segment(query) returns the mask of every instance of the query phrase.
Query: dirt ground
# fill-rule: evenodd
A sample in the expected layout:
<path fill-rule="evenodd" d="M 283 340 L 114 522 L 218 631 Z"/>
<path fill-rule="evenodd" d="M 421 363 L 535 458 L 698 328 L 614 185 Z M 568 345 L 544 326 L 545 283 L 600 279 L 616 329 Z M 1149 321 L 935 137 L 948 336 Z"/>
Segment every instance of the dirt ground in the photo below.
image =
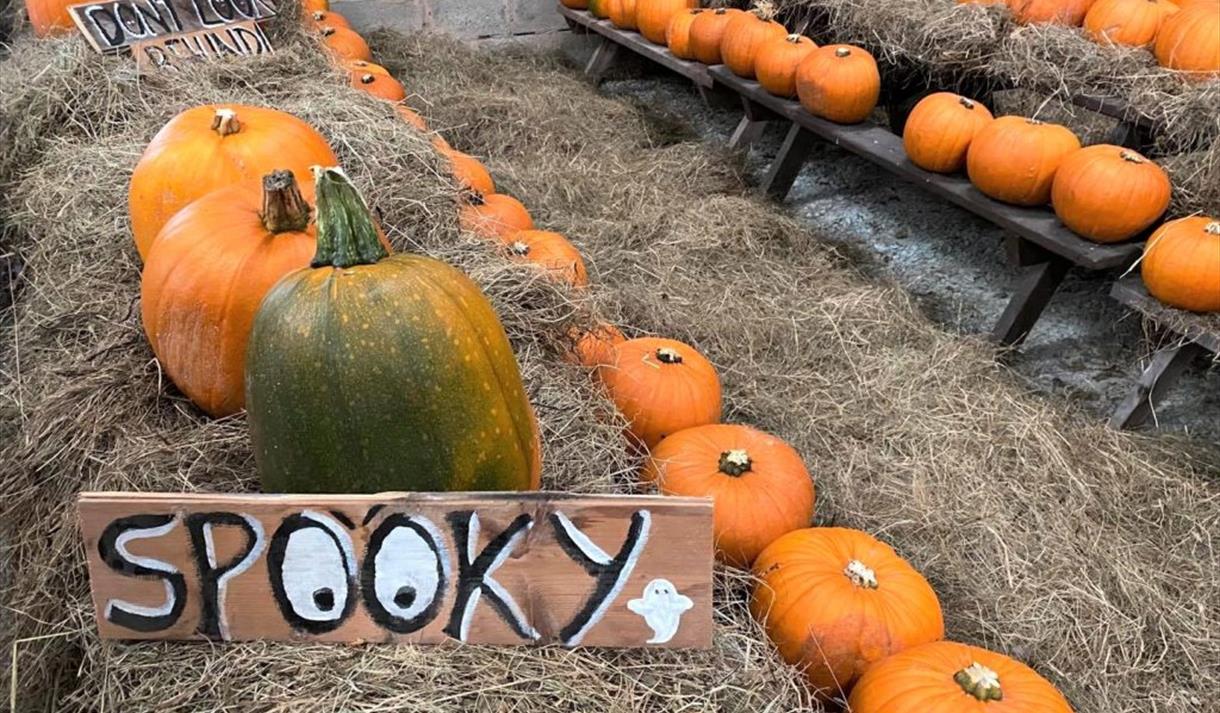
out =
<path fill-rule="evenodd" d="M 1005 306 L 1019 274 L 1005 260 L 1001 228 L 923 192 L 903 180 L 838 147 L 822 143 L 815 147 L 786 201 L 793 214 L 820 233 L 831 236 L 870 270 L 893 277 L 916 298 L 923 309 L 941 324 L 965 334 L 987 334 Z M 1066 399 L 1105 420 L 1130 391 L 1155 347 L 1141 318 L 1107 296 L 1114 274 L 1073 270 L 1023 345 L 1004 359 L 1034 390 Z M 727 142 L 741 114 L 735 106 L 707 105 L 685 80 L 640 62 L 630 64 L 602 85 L 602 91 L 649 108 L 713 142 Z M 1183 374 L 1144 429 L 1187 433 L 1220 443 L 1220 367 L 1201 359 Z M 747 164 L 757 184 L 778 149 L 786 127 L 772 126 L 753 148 Z M 592 42 L 573 36 L 563 42 L 565 54 L 575 63 L 587 58 Z"/>

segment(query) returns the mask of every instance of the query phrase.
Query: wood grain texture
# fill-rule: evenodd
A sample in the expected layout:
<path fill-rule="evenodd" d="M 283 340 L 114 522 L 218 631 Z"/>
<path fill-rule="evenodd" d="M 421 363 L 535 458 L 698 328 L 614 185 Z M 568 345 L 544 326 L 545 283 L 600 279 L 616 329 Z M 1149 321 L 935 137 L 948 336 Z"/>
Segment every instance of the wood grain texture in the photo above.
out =
<path fill-rule="evenodd" d="M 114 52 L 140 42 L 145 42 L 165 36 L 219 28 L 234 23 L 267 19 L 274 16 L 277 10 L 274 0 L 106 0 L 70 6 L 69 11 L 74 22 L 93 48 L 100 52 Z"/>

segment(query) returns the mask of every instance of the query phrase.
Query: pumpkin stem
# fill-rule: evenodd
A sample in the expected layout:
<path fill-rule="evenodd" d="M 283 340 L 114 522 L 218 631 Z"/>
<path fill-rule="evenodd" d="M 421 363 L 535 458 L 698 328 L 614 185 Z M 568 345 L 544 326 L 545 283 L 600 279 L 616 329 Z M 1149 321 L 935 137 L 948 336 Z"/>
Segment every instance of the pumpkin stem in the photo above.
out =
<path fill-rule="evenodd" d="M 312 15 L 313 20 L 319 22 L 326 18 L 326 13 L 321 11 L 314 11 Z"/>
<path fill-rule="evenodd" d="M 972 111 L 975 107 L 975 102 L 968 98 L 964 97 L 959 97 L 959 104 L 965 108 Z"/>
<path fill-rule="evenodd" d="M 221 136 L 227 136 L 239 132 L 242 127 L 241 123 L 237 119 L 236 112 L 231 109 L 225 108 L 218 108 L 215 112 L 211 126 L 211 128 Z"/>
<path fill-rule="evenodd" d="M 802 35 L 795 33 L 789 34 L 786 38 L 787 42 L 795 44 L 799 43 L 802 38 Z"/>
<path fill-rule="evenodd" d="M 1031 118 L 1027 118 L 1026 123 L 1030 125 L 1039 126 L 1044 124 L 1044 122 L 1040 120 Z"/>
<path fill-rule="evenodd" d="M 841 58 L 847 57 L 851 54 L 851 50 L 846 47 L 840 47 L 835 50 L 835 56 Z"/>
<path fill-rule="evenodd" d="M 273 234 L 292 231 L 301 232 L 307 228 L 310 217 L 311 209 L 302 196 L 293 172 L 286 170 L 277 170 L 263 177 L 263 205 L 260 217 L 266 230 Z"/>
<path fill-rule="evenodd" d="M 466 203 L 472 206 L 477 207 L 485 205 L 485 200 L 483 194 L 476 190 L 466 190 L 461 193 L 461 196 Z"/>
<path fill-rule="evenodd" d="M 1220 221 L 1212 221 L 1207 224 L 1204 228 L 1204 232 L 1208 234 L 1213 235 L 1220 236 Z"/>
<path fill-rule="evenodd" d="M 656 350 L 656 356 L 659 361 L 666 364 L 680 364 L 683 360 L 681 355 L 674 349 L 666 347 L 661 347 Z"/>
<path fill-rule="evenodd" d="M 851 560 L 845 568 L 844 573 L 852 582 L 855 586 L 870 589 L 877 589 L 879 585 L 874 571 L 859 560 Z"/>
<path fill-rule="evenodd" d="M 982 702 L 1002 700 L 1003 694 L 998 673 L 974 661 L 971 665 L 957 672 L 954 676 L 954 681 L 967 693 Z"/>
<path fill-rule="evenodd" d="M 1132 151 L 1126 150 L 1120 151 L 1120 158 L 1125 161 L 1137 164 L 1141 164 L 1145 162 L 1145 159 L 1140 155 Z"/>
<path fill-rule="evenodd" d="M 324 37 L 328 37 L 334 35 L 336 31 L 334 27 L 326 26 L 321 29 L 321 35 Z"/>
<path fill-rule="evenodd" d="M 367 204 L 341 168 L 313 166 L 316 183 L 317 217 L 317 250 L 310 266 L 315 267 L 331 266 L 341 268 L 378 262 L 389 254 L 381 242 Z"/>
<path fill-rule="evenodd" d="M 749 456 L 747 451 L 743 449 L 734 449 L 721 453 L 719 460 L 719 470 L 723 473 L 734 477 L 738 477 L 752 469 L 752 461 Z"/>
<path fill-rule="evenodd" d="M 369 84 L 374 83 L 375 79 L 374 75 L 370 73 L 367 73 L 361 76 L 360 80 L 362 84 Z"/>
<path fill-rule="evenodd" d="M 510 246 L 510 251 L 513 255 L 520 256 L 527 256 L 530 251 L 530 246 L 522 241 L 515 241 Z"/>

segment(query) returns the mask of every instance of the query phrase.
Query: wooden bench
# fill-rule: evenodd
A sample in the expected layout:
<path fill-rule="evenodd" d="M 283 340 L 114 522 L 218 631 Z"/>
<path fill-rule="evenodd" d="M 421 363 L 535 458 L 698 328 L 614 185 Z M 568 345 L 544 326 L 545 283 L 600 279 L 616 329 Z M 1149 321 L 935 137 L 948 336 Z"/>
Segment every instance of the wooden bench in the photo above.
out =
<path fill-rule="evenodd" d="M 1112 287 L 1111 296 L 1124 305 L 1137 312 L 1163 333 L 1171 335 L 1168 345 L 1158 350 L 1140 376 L 1136 386 L 1116 410 L 1109 423 L 1112 428 L 1123 429 L 1137 426 L 1143 423 L 1155 412 L 1156 404 L 1195 358 L 1209 352 L 1220 357 L 1220 329 L 1204 323 L 1206 318 L 1179 311 L 1164 304 L 1149 294 L 1142 280 L 1137 275 L 1118 280 Z"/>
<path fill-rule="evenodd" d="M 713 89 L 713 81 L 706 66 L 700 63 L 681 59 L 675 56 L 664 46 L 653 44 L 636 32 L 619 29 L 607 20 L 600 20 L 587 11 L 576 10 L 560 5 L 559 12 L 568 22 L 570 26 L 583 28 L 599 35 L 601 39 L 585 69 L 585 74 L 596 83 L 601 81 L 617 59 L 622 48 L 626 48 L 655 63 L 691 80 L 701 91 Z"/>

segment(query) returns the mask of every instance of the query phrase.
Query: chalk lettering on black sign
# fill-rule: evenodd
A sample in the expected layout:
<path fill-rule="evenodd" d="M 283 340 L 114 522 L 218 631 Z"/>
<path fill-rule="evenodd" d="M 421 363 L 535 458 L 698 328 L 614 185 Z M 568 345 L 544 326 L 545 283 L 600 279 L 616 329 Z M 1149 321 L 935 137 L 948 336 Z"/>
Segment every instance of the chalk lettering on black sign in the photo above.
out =
<path fill-rule="evenodd" d="M 125 575 L 145 579 L 160 579 L 166 588 L 164 602 L 158 606 L 137 605 L 117 598 L 106 601 L 103 615 L 110 622 L 136 631 L 151 632 L 163 630 L 173 625 L 181 615 L 186 602 L 187 592 L 185 576 L 172 564 L 153 558 L 134 555 L 127 548 L 132 541 L 162 537 L 175 529 L 181 520 L 175 515 L 143 514 L 117 519 L 107 526 L 98 540 L 98 551 L 102 561 L 112 569 Z"/>
<path fill-rule="evenodd" d="M 198 632 L 209 638 L 230 639 L 224 606 L 227 581 L 246 571 L 261 556 L 266 543 L 263 528 L 258 519 L 248 515 L 225 512 L 194 513 L 187 518 L 186 523 L 192 546 L 193 555 L 200 582 L 201 613 Z M 215 527 L 235 527 L 240 529 L 246 538 L 242 551 L 222 564 L 218 562 L 214 538 Z"/>
<path fill-rule="evenodd" d="M 435 619 L 442 605 L 450 576 L 450 560 L 445 548 L 443 535 L 429 519 L 420 515 L 391 514 L 380 523 L 369 539 L 361 570 L 361 587 L 365 608 L 376 623 L 396 633 L 405 634 L 420 630 Z"/>
<path fill-rule="evenodd" d="M 297 630 L 313 634 L 322 634 L 338 628 L 352 612 L 356 601 L 356 581 L 354 548 L 349 534 L 329 515 L 311 511 L 303 511 L 284 518 L 271 540 L 268 551 L 268 569 L 273 596 L 284 618 Z"/>
<path fill-rule="evenodd" d="M 600 622 L 606 611 L 617 597 L 634 569 L 642 552 L 647 544 L 652 515 L 646 510 L 640 510 L 633 513 L 627 535 L 617 554 L 612 558 L 599 546 L 590 539 L 561 512 L 557 511 L 549 516 L 555 530 L 558 543 L 567 555 L 582 566 L 595 580 L 594 589 L 579 612 L 560 632 L 561 643 L 566 646 L 577 646 L 590 629 Z"/>
<path fill-rule="evenodd" d="M 541 636 L 527 621 L 513 597 L 492 575 L 508 558 L 533 527 L 533 518 L 528 514 L 520 514 L 480 552 L 476 553 L 480 537 L 479 516 L 473 511 L 458 511 L 447 514 L 458 552 L 457 588 L 454 606 L 448 623 L 443 630 L 448 636 L 465 642 L 469 634 L 469 628 L 481 596 L 485 594 L 492 607 L 517 635 L 524 639 L 538 640 Z"/>

